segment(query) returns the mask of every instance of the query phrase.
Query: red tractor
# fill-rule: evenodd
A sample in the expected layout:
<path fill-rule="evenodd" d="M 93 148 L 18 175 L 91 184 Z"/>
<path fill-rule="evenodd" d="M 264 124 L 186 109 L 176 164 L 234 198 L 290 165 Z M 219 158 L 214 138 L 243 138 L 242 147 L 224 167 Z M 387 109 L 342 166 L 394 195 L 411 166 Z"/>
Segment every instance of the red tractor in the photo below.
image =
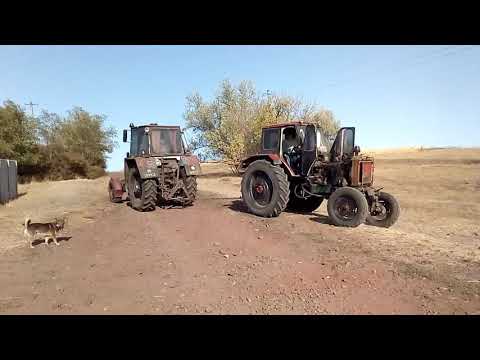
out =
<path fill-rule="evenodd" d="M 125 194 L 134 209 L 141 211 L 153 211 L 157 204 L 177 203 L 183 206 L 190 205 L 195 201 L 197 190 L 196 177 L 201 174 L 200 162 L 198 158 L 190 152 L 182 138 L 182 132 L 179 126 L 160 126 L 156 124 L 138 126 L 130 125 L 131 136 L 130 149 L 124 161 L 124 180 L 112 177 L 109 182 L 108 189 L 111 202 L 121 202 Z M 123 142 L 127 142 L 127 130 L 123 131 Z"/>
<path fill-rule="evenodd" d="M 257 154 L 244 159 L 240 165 L 240 171 L 243 175 L 241 186 L 242 198 L 251 213 L 264 217 L 276 217 L 286 209 L 298 212 L 311 212 L 318 208 L 324 199 L 328 199 L 327 208 L 329 217 L 336 226 L 355 227 L 363 223 L 384 227 L 390 227 L 398 220 L 400 209 L 397 200 L 390 194 L 373 188 L 374 159 L 360 154 L 360 148 L 355 145 L 355 127 L 345 127 L 340 129 L 335 138 L 330 137 L 314 124 L 299 121 L 269 126 L 262 129 L 261 151 Z"/>

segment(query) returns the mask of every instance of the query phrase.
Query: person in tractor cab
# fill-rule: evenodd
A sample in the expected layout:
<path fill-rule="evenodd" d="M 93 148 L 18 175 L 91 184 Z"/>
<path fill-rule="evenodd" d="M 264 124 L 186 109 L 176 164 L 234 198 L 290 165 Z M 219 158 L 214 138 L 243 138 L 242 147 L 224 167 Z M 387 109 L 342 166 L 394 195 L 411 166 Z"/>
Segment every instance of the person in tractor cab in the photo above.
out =
<path fill-rule="evenodd" d="M 288 127 L 283 132 L 284 138 L 282 144 L 282 153 L 288 164 L 293 170 L 297 169 L 297 166 L 300 159 L 300 155 L 298 152 L 298 147 L 300 144 L 300 140 L 297 135 L 296 131 L 294 127 Z"/>

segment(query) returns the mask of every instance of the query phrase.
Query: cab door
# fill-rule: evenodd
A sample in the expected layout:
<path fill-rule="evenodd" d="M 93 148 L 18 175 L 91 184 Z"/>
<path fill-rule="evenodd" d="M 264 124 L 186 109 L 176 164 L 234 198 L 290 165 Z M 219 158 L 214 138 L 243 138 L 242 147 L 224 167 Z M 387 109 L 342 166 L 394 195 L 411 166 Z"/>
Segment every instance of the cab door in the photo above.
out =
<path fill-rule="evenodd" d="M 331 161 L 339 161 L 345 157 L 350 157 L 353 155 L 355 142 L 355 127 L 344 127 L 339 130 L 331 151 L 332 157 Z"/>
<path fill-rule="evenodd" d="M 316 143 L 317 139 L 316 129 L 314 125 L 307 125 L 305 129 L 305 133 L 303 142 L 302 153 L 302 168 L 301 166 L 302 175 L 307 175 L 310 168 L 312 164 L 315 160 L 317 156 L 317 147 Z"/>

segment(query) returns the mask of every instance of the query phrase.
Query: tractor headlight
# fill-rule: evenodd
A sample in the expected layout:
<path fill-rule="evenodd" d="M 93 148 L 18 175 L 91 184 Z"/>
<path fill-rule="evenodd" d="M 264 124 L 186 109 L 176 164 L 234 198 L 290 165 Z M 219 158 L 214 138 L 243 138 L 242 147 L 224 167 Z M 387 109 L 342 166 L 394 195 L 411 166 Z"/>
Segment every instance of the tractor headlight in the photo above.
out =
<path fill-rule="evenodd" d="M 196 170 L 196 167 L 193 165 L 191 165 L 190 168 L 193 172 L 194 171 Z"/>

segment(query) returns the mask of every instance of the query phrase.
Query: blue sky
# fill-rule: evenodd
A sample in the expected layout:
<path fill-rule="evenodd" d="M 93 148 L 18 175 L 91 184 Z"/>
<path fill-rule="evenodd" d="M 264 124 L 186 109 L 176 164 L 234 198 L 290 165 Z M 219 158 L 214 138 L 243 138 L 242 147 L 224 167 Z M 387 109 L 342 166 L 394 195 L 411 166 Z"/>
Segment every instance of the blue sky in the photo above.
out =
<path fill-rule="evenodd" d="M 80 106 L 89 111 L 107 115 L 108 123 L 117 127 L 119 144 L 108 163 L 108 170 L 121 169 L 128 145 L 121 143 L 121 130 L 131 123 L 155 122 L 169 124 L 182 124 L 186 96 L 196 90 L 207 99 L 212 97 L 220 81 L 227 78 L 236 83 L 242 80 L 252 80 L 259 91 L 269 91 L 301 97 L 332 110 L 344 126 L 357 126 L 356 142 L 363 148 L 376 148 L 414 146 L 480 146 L 480 46 L 444 46 L 0 46 L 0 102 L 9 99 L 21 104 L 31 101 L 40 105 L 34 109 L 37 114 L 41 108 L 62 114 L 74 106 Z"/>

